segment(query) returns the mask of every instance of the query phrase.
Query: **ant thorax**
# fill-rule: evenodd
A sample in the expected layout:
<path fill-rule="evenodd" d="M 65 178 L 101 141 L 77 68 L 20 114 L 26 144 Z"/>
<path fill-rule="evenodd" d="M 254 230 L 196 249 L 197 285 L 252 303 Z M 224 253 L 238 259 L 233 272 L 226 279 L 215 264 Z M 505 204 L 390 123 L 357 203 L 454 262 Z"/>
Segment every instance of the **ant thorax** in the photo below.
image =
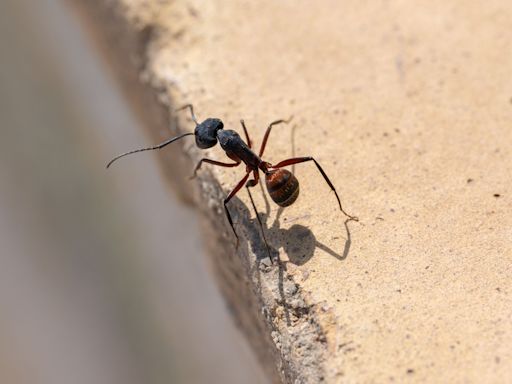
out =
<path fill-rule="evenodd" d="M 217 133 L 217 137 L 220 144 L 222 148 L 230 158 L 236 161 L 239 160 L 246 164 L 249 168 L 254 170 L 258 168 L 261 162 L 260 157 L 249 148 L 236 131 L 230 130 L 219 130 Z"/>

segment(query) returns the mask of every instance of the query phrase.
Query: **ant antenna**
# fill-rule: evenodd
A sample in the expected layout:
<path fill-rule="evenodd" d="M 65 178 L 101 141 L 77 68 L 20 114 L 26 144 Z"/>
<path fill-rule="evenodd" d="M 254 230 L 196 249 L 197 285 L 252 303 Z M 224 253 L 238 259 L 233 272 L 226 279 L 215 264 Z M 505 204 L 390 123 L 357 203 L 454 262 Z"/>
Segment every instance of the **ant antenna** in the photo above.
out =
<path fill-rule="evenodd" d="M 106 168 L 109 168 L 112 163 L 119 159 L 123 157 L 131 154 L 140 152 L 145 151 L 160 149 L 174 142 L 175 141 L 180 139 L 186 136 L 193 135 L 195 134 L 191 132 L 189 132 L 167 140 L 157 145 L 152 147 L 133 150 L 119 155 L 114 158 L 107 164 Z"/>
<path fill-rule="evenodd" d="M 192 104 L 187 104 L 175 110 L 177 112 L 185 109 L 188 108 L 190 109 L 191 116 L 193 121 L 195 122 L 196 126 L 199 125 L 199 124 L 196 118 L 194 113 L 193 106 Z"/>

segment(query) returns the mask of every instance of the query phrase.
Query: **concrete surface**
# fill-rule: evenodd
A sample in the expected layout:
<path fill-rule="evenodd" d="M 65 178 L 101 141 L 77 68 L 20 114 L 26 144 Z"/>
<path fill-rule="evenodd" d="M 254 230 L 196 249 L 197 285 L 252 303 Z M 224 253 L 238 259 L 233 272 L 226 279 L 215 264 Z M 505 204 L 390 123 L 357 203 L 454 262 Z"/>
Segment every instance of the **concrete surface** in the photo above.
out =
<path fill-rule="evenodd" d="M 507 382 L 512 380 L 512 308 L 510 274 L 512 262 L 511 174 L 512 62 L 512 5 L 506 1 L 473 2 L 461 1 L 319 1 L 315 2 L 275 1 L 228 2 L 116 0 L 108 3 L 132 29 L 147 37 L 141 79 L 152 85 L 162 101 L 174 105 L 193 102 L 199 118 L 221 117 L 227 127 L 239 130 L 239 118 L 244 118 L 255 143 L 259 143 L 268 122 L 294 114 L 294 124 L 274 129 L 264 158 L 272 163 L 293 155 L 313 155 L 323 166 L 340 193 L 345 209 L 361 219 L 346 226 L 333 196 L 311 163 L 293 167 L 301 183 L 301 195 L 294 205 L 282 211 L 268 205 L 257 188 L 256 203 L 263 215 L 268 240 L 284 262 L 270 267 L 256 261 L 266 253 L 245 190 L 231 206 L 243 241 L 237 252 L 219 202 L 243 175 L 243 169 L 203 168 L 199 180 L 198 204 L 217 232 L 217 255 L 213 260 L 223 291 L 265 365 L 274 364 L 285 382 L 467 382 Z M 192 161 L 205 154 L 183 143 Z M 181 115 L 179 130 L 190 131 L 194 125 Z M 206 152 L 213 159 L 225 159 L 219 147 Z"/>

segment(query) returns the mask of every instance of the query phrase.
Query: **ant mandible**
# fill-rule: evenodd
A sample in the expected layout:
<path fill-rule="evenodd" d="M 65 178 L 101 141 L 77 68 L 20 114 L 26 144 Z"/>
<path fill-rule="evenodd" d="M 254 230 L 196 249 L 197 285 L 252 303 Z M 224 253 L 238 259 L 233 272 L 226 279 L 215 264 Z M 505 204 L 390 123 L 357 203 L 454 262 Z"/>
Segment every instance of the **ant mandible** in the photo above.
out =
<path fill-rule="evenodd" d="M 294 175 L 283 167 L 306 162 L 313 161 L 326 182 L 335 195 L 341 212 L 351 220 L 358 221 L 358 218 L 345 212 L 335 188 L 319 163 L 312 157 L 297 157 L 286 159 L 274 165 L 261 159 L 263 155 L 272 127 L 282 123 L 289 123 L 292 117 L 286 120 L 282 119 L 271 122 L 266 131 L 258 155 L 252 149 L 252 144 L 244 120 L 240 120 L 246 139 L 247 143 L 243 141 L 237 132 L 233 130 L 225 130 L 222 120 L 215 118 L 208 118 L 200 123 L 196 119 L 192 104 L 188 104 L 175 111 L 179 111 L 189 108 L 192 119 L 196 125 L 194 133 L 186 133 L 167 140 L 153 147 L 138 149 L 124 153 L 114 158 L 107 165 L 107 169 L 114 162 L 120 158 L 138 152 L 160 149 L 184 137 L 194 135 L 197 146 L 202 149 L 212 148 L 219 142 L 226 155 L 234 162 L 226 163 L 206 158 L 202 158 L 198 163 L 191 178 L 195 177 L 202 164 L 206 163 L 222 167 L 237 167 L 243 162 L 246 166 L 246 174 L 224 200 L 223 204 L 227 218 L 236 238 L 236 244 L 238 248 L 239 238 L 235 230 L 227 204 L 245 184 L 262 231 L 262 233 L 271 262 L 269 247 L 264 234 L 263 227 L 249 189 L 259 184 L 260 170 L 265 174 L 265 182 L 268 193 L 274 202 L 281 207 L 287 207 L 295 202 L 299 194 L 299 182 Z M 253 178 L 248 180 L 252 172 Z"/>

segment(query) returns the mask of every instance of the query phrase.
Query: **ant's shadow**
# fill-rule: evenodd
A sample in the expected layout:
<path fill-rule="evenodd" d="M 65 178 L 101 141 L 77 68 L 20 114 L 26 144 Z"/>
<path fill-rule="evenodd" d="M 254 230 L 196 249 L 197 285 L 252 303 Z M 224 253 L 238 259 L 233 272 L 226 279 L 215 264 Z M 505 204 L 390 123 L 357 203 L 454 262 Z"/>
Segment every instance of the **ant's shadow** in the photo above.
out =
<path fill-rule="evenodd" d="M 259 288 L 261 287 L 260 265 L 264 259 L 268 259 L 267 246 L 262 236 L 261 229 L 265 232 L 271 258 L 278 261 L 278 277 L 277 286 L 287 325 L 292 325 L 290 312 L 293 310 L 288 303 L 285 287 L 285 274 L 288 262 L 297 265 L 303 265 L 309 261 L 314 254 L 316 247 L 341 261 L 345 260 L 349 253 L 352 241 L 348 223 L 351 219 L 345 220 L 344 225 L 346 236 L 342 253 L 340 254 L 318 241 L 310 229 L 300 224 L 294 224 L 288 229 L 281 228 L 279 220 L 284 208 L 280 207 L 271 226 L 267 225 L 270 209 L 266 195 L 263 191 L 266 208 L 266 213 L 258 212 L 263 228 L 260 227 L 257 217 L 252 218 L 248 207 L 235 196 L 233 206 L 239 207 L 235 216 L 238 228 L 242 227 L 246 229 L 246 239 L 242 240 L 242 244 L 247 242 L 247 250 L 251 249 L 256 256 L 256 276 Z M 289 260 L 285 262 L 279 259 L 279 248 L 283 248 Z"/>
<path fill-rule="evenodd" d="M 314 254 L 316 247 L 330 255 L 341 261 L 345 260 L 349 253 L 352 241 L 348 223 L 350 219 L 345 220 L 344 227 L 346 236 L 341 254 L 336 252 L 332 249 L 317 240 L 312 231 L 308 228 L 299 224 L 295 224 L 287 229 L 280 227 L 280 218 L 284 210 L 284 207 L 279 207 L 275 218 L 271 226 L 267 225 L 270 212 L 270 205 L 261 183 L 259 184 L 264 198 L 266 209 L 264 213 L 258 212 L 263 228 L 261 228 L 256 217 L 252 215 L 248 207 L 237 198 L 233 199 L 238 200 L 234 205 L 241 208 L 237 215 L 237 222 L 247 229 L 248 242 L 252 251 L 257 257 L 259 261 L 268 258 L 267 247 L 260 231 L 263 230 L 269 246 L 272 259 L 279 260 L 279 249 L 283 248 L 288 258 L 288 262 L 297 265 L 303 265 L 309 261 Z"/>

